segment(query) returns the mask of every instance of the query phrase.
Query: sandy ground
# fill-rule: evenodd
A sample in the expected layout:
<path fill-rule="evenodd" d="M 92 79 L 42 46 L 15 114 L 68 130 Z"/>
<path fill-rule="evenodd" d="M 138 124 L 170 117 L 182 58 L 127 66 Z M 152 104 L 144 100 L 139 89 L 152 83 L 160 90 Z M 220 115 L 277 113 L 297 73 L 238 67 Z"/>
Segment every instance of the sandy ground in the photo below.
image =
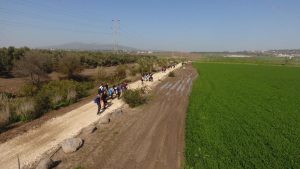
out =
<path fill-rule="evenodd" d="M 53 160 L 62 162 L 55 168 L 62 169 L 73 169 L 80 166 L 86 169 L 167 169 L 174 169 L 183 168 L 184 156 L 184 138 L 185 120 L 188 103 L 188 95 L 191 89 L 193 79 L 198 75 L 191 65 L 184 69 L 180 69 L 176 71 L 176 77 L 166 79 L 161 83 L 155 87 L 153 91 L 154 95 L 150 103 L 136 109 L 126 108 L 107 125 L 100 125 L 98 130 L 87 136 L 82 134 L 79 136 L 85 140 L 84 146 L 75 153 L 69 154 L 65 154 L 61 149 L 53 156 Z"/>
<path fill-rule="evenodd" d="M 92 101 L 64 115 L 50 120 L 45 123 L 41 126 L 24 134 L 14 138 L 4 143 L 0 144 L 0 168 L 7 169 L 15 169 L 18 165 L 17 160 L 19 156 L 21 166 L 30 165 L 41 158 L 44 153 L 53 151 L 58 148 L 59 143 L 60 143 L 67 138 L 73 137 L 79 134 L 82 128 L 86 127 L 91 124 L 96 122 L 102 117 L 124 106 L 124 102 L 116 99 L 112 101 L 112 105 L 103 113 L 100 115 L 96 115 L 97 107 Z M 147 84 L 152 87 L 158 84 L 160 80 L 164 79 L 172 69 L 170 69 L 165 73 L 158 73 L 154 75 L 154 82 Z M 135 89 L 143 86 L 140 81 L 135 82 L 128 85 L 129 89 Z M 177 65 L 175 69 L 179 68 L 181 65 Z"/>

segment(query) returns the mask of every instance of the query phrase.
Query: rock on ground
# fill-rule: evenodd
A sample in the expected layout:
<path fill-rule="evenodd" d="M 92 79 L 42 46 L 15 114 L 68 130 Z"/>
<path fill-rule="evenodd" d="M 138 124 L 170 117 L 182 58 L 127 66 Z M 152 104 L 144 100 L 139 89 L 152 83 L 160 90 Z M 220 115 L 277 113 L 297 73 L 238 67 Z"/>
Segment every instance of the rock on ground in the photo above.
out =
<path fill-rule="evenodd" d="M 87 127 L 82 130 L 82 133 L 85 134 L 90 134 L 97 130 L 97 127 L 95 125 L 91 125 Z"/>
<path fill-rule="evenodd" d="M 83 142 L 84 141 L 80 138 L 71 138 L 67 139 L 61 143 L 61 146 L 64 152 L 67 153 L 71 153 L 76 151 L 82 146 Z"/>

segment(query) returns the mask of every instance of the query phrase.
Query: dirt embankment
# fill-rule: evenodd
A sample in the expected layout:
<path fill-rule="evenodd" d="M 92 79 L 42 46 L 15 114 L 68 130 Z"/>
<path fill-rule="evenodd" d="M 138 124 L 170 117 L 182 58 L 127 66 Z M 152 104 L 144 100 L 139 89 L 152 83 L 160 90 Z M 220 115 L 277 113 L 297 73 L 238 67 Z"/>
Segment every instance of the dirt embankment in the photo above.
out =
<path fill-rule="evenodd" d="M 188 103 L 188 95 L 191 90 L 192 82 L 195 78 L 197 74 L 195 70 L 190 65 L 187 68 L 176 71 L 176 77 L 172 78 L 168 78 L 153 89 L 154 96 L 150 103 L 137 109 L 131 109 L 127 108 L 108 124 L 99 126 L 99 129 L 89 136 L 81 135 L 80 137 L 84 138 L 85 142 L 84 146 L 76 153 L 66 155 L 61 150 L 54 155 L 53 159 L 62 161 L 56 168 L 63 169 L 80 167 L 91 169 L 136 169 L 174 169 L 183 167 L 184 155 L 184 139 L 185 119 Z"/>

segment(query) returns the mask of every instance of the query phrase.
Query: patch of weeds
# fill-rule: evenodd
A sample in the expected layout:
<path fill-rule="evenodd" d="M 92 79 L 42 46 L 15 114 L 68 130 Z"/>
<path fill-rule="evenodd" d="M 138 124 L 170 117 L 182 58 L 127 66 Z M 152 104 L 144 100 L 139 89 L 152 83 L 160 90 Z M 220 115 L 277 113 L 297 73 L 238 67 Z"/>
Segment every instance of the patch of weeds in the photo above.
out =
<path fill-rule="evenodd" d="M 124 92 L 123 99 L 130 107 L 136 107 L 146 103 L 148 100 L 148 96 L 145 94 L 144 94 L 142 90 L 136 89 L 138 90 L 128 90 Z"/>

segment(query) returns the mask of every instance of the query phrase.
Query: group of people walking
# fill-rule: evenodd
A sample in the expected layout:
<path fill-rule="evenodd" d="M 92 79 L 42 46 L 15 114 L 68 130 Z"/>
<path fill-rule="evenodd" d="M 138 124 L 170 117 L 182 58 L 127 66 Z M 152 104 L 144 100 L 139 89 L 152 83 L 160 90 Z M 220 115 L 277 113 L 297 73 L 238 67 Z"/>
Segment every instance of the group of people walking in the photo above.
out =
<path fill-rule="evenodd" d="M 145 81 L 153 81 L 153 74 L 151 73 L 143 73 L 141 79 L 143 85 L 144 80 Z"/>
<path fill-rule="evenodd" d="M 170 65 L 162 67 L 161 71 L 163 72 L 167 72 L 165 71 L 169 68 L 175 68 L 176 66 L 176 64 L 170 64 Z"/>
<path fill-rule="evenodd" d="M 94 101 L 97 105 L 98 107 L 97 114 L 99 114 L 101 110 L 101 102 L 103 105 L 103 110 L 105 110 L 107 108 L 109 99 L 113 99 L 117 97 L 119 100 L 123 92 L 127 90 L 127 83 L 119 83 L 121 84 L 111 86 L 110 88 L 107 83 L 105 84 L 101 84 L 99 88 L 98 89 L 98 93 Z M 142 85 L 144 81 L 153 81 L 153 74 L 151 73 L 143 73 L 141 79 Z M 171 64 L 171 65 L 162 68 L 162 72 L 167 72 L 165 71 L 169 68 L 175 68 L 176 65 L 175 64 Z"/>
<path fill-rule="evenodd" d="M 98 107 L 97 114 L 99 114 L 101 110 L 101 101 L 103 104 L 103 110 L 105 110 L 107 108 L 108 104 L 107 104 L 109 99 L 113 99 L 116 98 L 120 99 L 122 93 L 127 90 L 127 83 L 120 83 L 120 84 L 109 87 L 108 84 L 101 84 L 99 88 L 98 89 L 98 93 L 94 101 L 97 105 Z"/>

